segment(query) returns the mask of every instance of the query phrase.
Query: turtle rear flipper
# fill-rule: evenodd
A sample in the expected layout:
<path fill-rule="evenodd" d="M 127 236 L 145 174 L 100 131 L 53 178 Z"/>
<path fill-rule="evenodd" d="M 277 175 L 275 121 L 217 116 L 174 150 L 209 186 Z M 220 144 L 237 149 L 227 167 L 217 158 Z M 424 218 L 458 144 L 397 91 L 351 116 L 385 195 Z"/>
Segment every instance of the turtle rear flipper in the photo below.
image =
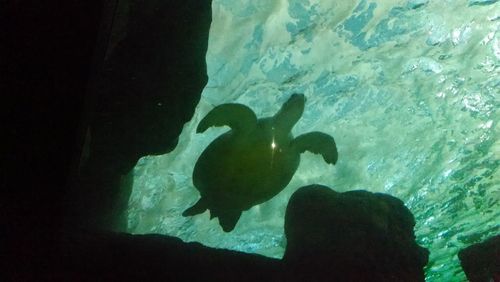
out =
<path fill-rule="evenodd" d="M 192 206 L 184 211 L 182 214 L 184 217 L 196 215 L 204 212 L 208 207 L 205 200 L 202 198 Z"/>
<path fill-rule="evenodd" d="M 327 134 L 320 132 L 310 132 L 297 137 L 292 141 L 292 145 L 301 153 L 305 152 L 306 150 L 316 154 L 321 154 L 326 162 L 330 164 L 336 164 L 338 158 L 338 154 L 334 138 Z"/>
<path fill-rule="evenodd" d="M 215 126 L 222 126 L 226 125 L 234 130 L 251 129 L 255 126 L 257 122 L 257 118 L 254 112 L 248 107 L 244 105 L 240 104 L 224 104 L 217 106 L 208 113 L 200 122 L 197 128 L 197 133 L 203 132 L 210 127 Z"/>
<path fill-rule="evenodd" d="M 223 231 L 228 232 L 232 231 L 237 223 L 242 213 L 241 211 L 234 211 L 230 210 L 232 211 L 225 211 L 217 216 L 219 219 L 219 223 L 223 230 Z"/>

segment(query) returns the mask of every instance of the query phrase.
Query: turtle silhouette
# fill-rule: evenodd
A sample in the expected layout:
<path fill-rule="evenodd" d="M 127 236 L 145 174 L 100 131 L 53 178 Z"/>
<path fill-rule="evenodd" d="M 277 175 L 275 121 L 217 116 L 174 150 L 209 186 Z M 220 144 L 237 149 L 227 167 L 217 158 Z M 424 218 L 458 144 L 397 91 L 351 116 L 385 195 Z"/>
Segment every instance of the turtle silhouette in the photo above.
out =
<path fill-rule="evenodd" d="M 338 156 L 336 145 L 333 137 L 321 132 L 310 132 L 294 138 L 291 133 L 292 128 L 303 114 L 306 99 L 303 94 L 293 94 L 283 105 L 281 109 L 274 116 L 258 119 L 253 111 L 247 106 L 240 104 L 224 104 L 217 106 L 206 115 L 200 122 L 197 128 L 197 133 L 203 133 L 208 127 L 229 125 L 231 130 L 219 136 L 203 151 L 195 165 L 193 173 L 193 184 L 199 191 L 202 197 L 194 205 L 183 212 L 182 216 L 191 216 L 202 213 L 209 208 L 211 218 L 218 217 L 220 225 L 225 232 L 233 230 L 243 211 L 247 210 L 254 206 L 270 200 L 287 186 L 300 163 L 300 153 L 307 151 L 322 155 L 325 161 L 330 164 L 336 164 Z"/>

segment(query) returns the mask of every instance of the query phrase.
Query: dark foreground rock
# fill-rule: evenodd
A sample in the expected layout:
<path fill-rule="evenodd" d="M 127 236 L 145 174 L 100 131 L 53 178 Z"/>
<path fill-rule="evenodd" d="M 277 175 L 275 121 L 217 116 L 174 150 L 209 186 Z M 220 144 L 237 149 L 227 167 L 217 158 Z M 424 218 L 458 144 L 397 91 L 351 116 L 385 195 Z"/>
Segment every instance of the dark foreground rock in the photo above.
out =
<path fill-rule="evenodd" d="M 84 232 L 80 231 L 64 235 L 59 261 L 54 265 L 58 266 L 49 277 L 51 281 L 281 281 L 281 261 L 263 256 L 219 249 L 209 248 L 197 243 L 186 243 L 177 238 L 161 235 L 132 235 L 123 233 L 101 232 Z"/>
<path fill-rule="evenodd" d="M 83 148 L 77 171 L 73 171 L 72 189 L 68 192 L 65 201 L 66 226 L 96 229 L 111 229 L 117 231 L 125 230 L 126 222 L 125 212 L 132 187 L 125 177 L 135 165 L 138 159 L 144 156 L 165 154 L 175 148 L 180 133 L 184 124 L 191 119 L 204 87 L 208 80 L 205 57 L 208 46 L 208 38 L 211 21 L 211 0 L 152 1 L 127 0 L 118 2 L 113 17 L 113 28 L 106 40 L 104 59 L 96 63 L 94 78 L 91 83 L 82 120 L 82 138 Z"/>
<path fill-rule="evenodd" d="M 500 281 L 500 234 L 481 243 L 472 245 L 460 251 L 458 254 L 462 267 L 469 281 L 474 282 Z"/>
<path fill-rule="evenodd" d="M 383 194 L 358 191 L 338 193 L 324 186 L 312 185 L 298 189 L 290 199 L 285 218 L 285 231 L 287 238 L 287 246 L 284 258 L 280 260 L 257 255 L 206 247 L 198 243 L 186 243 L 177 238 L 161 235 L 134 235 L 122 233 L 75 230 L 62 234 L 61 244 L 44 258 L 48 268 L 40 268 L 42 274 L 34 276 L 46 278 L 52 281 L 260 281 L 424 281 L 423 269 L 428 259 L 428 251 L 416 244 L 413 229 L 415 224 L 413 216 L 399 199 Z"/>
<path fill-rule="evenodd" d="M 400 200 L 388 195 L 363 191 L 353 191 L 339 193 L 319 184 L 299 188 L 292 196 L 288 205 L 285 218 L 285 229 L 287 244 L 284 260 L 287 267 L 287 280 L 302 281 L 424 281 L 424 267 L 428 260 L 428 250 L 416 244 L 413 229 L 415 222 L 413 216 Z"/>

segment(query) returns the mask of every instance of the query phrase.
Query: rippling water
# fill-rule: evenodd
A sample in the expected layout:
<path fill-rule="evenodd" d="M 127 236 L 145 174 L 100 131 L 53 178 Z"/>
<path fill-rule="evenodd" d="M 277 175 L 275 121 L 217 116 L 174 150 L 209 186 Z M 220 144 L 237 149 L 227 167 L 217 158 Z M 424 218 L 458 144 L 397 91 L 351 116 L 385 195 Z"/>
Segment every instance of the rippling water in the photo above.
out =
<path fill-rule="evenodd" d="M 493 1 L 434 1 L 424 0 L 402 1 L 240 0 L 215 0 L 213 4 L 213 20 L 207 57 L 209 80 L 193 118 L 184 128 L 177 148 L 168 155 L 142 158 L 134 169 L 134 187 L 129 203 L 129 231 L 136 233 L 159 233 L 177 236 L 187 241 L 198 241 L 206 245 L 258 253 L 281 258 L 286 244 L 283 232 L 284 211 L 290 195 L 300 186 L 315 183 L 325 184 L 338 191 L 360 189 L 387 193 L 403 199 L 417 219 L 416 232 L 419 243 L 431 251 L 427 274 L 427 281 L 460 281 L 464 279 L 456 255 L 459 249 L 499 233 L 500 217 L 500 131 L 498 110 L 500 102 L 500 3 Z M 205 134 L 194 134 L 197 123 L 215 105 L 228 102 L 239 102 L 249 105 L 260 117 L 273 115 L 292 92 L 303 92 L 307 98 L 305 113 L 293 130 L 294 136 L 315 129 L 335 136 L 339 151 L 339 163 L 330 167 L 318 156 L 308 153 L 303 154 L 301 164 L 290 184 L 277 197 L 244 213 L 235 230 L 229 234 L 222 232 L 215 219 L 210 222 L 208 213 L 190 218 L 183 218 L 180 214 L 200 197 L 191 180 L 192 170 L 198 156 L 207 145 L 227 128 L 210 129 Z"/>

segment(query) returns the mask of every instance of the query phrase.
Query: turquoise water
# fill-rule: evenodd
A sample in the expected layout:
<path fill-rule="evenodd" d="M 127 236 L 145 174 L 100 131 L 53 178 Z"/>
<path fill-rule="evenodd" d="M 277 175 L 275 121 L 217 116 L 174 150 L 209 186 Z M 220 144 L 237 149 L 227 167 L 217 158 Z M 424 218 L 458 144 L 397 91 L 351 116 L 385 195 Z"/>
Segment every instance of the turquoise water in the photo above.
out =
<path fill-rule="evenodd" d="M 192 120 L 185 125 L 176 149 L 167 155 L 142 157 L 133 171 L 134 185 L 129 204 L 129 231 L 135 233 L 158 233 L 176 236 L 186 241 L 197 241 L 209 246 L 239 250 L 280 258 L 287 243 L 283 234 L 283 216 L 289 197 L 298 187 L 314 183 L 327 185 L 338 191 L 361 189 L 387 193 L 402 199 L 415 216 L 417 223 L 415 229 L 418 242 L 432 252 L 427 270 L 427 281 L 461 281 L 465 279 L 456 256 L 459 249 L 499 233 L 500 219 L 500 131 L 498 110 L 500 102 L 500 3 L 493 1 L 417 1 L 371 1 L 245 0 L 239 1 L 215 0 L 207 60 L 209 80 Z M 228 234 L 223 232 L 215 220 L 210 221 L 208 212 L 191 218 L 182 218 L 181 213 L 199 199 L 199 192 L 192 186 L 191 176 L 194 164 L 204 148 L 227 128 L 213 128 L 202 134 L 195 134 L 195 128 L 202 117 L 217 104 L 236 102 L 248 105 L 261 117 L 273 115 L 293 92 L 305 93 L 307 100 L 304 114 L 293 130 L 294 136 L 317 129 L 336 138 L 340 158 L 336 166 L 326 165 L 321 157 L 310 153 L 302 154 L 300 166 L 290 184 L 272 200 L 244 212 L 234 231 Z"/>

